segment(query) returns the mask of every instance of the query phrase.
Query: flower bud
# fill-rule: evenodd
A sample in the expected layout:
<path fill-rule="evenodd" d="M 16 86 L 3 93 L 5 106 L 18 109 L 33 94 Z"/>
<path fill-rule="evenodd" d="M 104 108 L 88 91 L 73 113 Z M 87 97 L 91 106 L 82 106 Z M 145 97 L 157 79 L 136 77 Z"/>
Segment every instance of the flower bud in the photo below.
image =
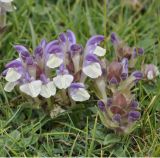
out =
<path fill-rule="evenodd" d="M 158 67 L 153 64 L 148 64 L 146 65 L 142 68 L 142 71 L 145 79 L 152 80 L 154 80 L 159 74 L 159 72 Z"/>

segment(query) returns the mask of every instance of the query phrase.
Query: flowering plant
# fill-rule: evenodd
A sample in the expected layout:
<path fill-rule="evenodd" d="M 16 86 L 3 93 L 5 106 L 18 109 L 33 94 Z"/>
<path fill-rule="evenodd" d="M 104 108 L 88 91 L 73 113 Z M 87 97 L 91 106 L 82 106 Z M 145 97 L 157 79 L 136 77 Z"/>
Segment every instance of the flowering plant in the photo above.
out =
<path fill-rule="evenodd" d="M 142 66 L 142 71 L 134 70 L 135 66 L 138 56 L 142 56 L 145 51 L 141 48 L 134 48 L 136 47 L 131 48 L 120 39 L 118 37 L 115 33 L 111 33 L 111 41 L 114 47 L 115 53 L 115 57 L 112 62 L 106 61 L 107 60 L 103 57 L 104 49 L 97 47 L 98 51 L 95 51 L 96 57 L 95 63 L 97 63 L 97 67 L 95 69 L 94 65 L 90 64 L 90 70 L 86 74 L 84 70 L 84 72 L 87 76 L 91 78 L 95 85 L 93 88 L 97 97 L 101 100 L 98 101 L 99 114 L 103 124 L 107 127 L 112 129 L 119 133 L 127 133 L 131 132 L 136 121 L 140 118 L 140 114 L 139 110 L 138 103 L 134 94 L 133 93 L 133 89 L 137 82 L 143 79 L 153 80 L 159 73 L 158 69 L 155 65 L 151 64 Z M 97 72 L 93 73 L 92 70 Z M 100 43 L 101 41 L 96 40 Z M 99 55 L 102 53 L 103 55 Z"/>
<path fill-rule="evenodd" d="M 47 43 L 47 40 L 42 40 L 33 52 L 32 55 L 27 48 L 21 45 L 15 45 L 14 47 L 19 54 L 18 58 L 6 64 L 6 68 L 2 73 L 7 82 L 4 88 L 6 92 L 11 92 L 15 86 L 18 86 L 21 92 L 34 98 L 44 100 L 43 98 L 50 99 L 48 103 L 48 111 L 63 112 L 64 110 L 60 107 L 55 107 L 54 104 L 56 102 L 60 105 L 64 105 L 75 104 L 76 101 L 85 101 L 89 99 L 90 95 L 86 89 L 88 87 L 93 90 L 98 98 L 99 115 L 104 125 L 109 128 L 113 129 L 117 132 L 122 132 L 126 133 L 130 132 L 135 122 L 140 118 L 140 114 L 137 102 L 133 93 L 133 88 L 137 82 L 143 78 L 151 80 L 155 78 L 159 73 L 157 67 L 152 64 L 143 66 L 142 71 L 133 70 L 137 61 L 137 57 L 143 55 L 144 50 L 141 48 L 132 48 L 127 45 L 113 33 L 111 35 L 111 41 L 115 50 L 115 59 L 110 63 L 105 57 L 106 49 L 102 48 L 104 41 L 104 36 L 100 35 L 92 36 L 87 42 L 84 49 L 81 45 L 76 43 L 76 38 L 73 32 L 69 30 L 60 34 L 57 39 Z M 88 77 L 90 80 L 87 87 L 86 81 Z M 91 82 L 95 86 L 89 86 Z"/>
<path fill-rule="evenodd" d="M 5 78 L 8 82 L 6 84 L 4 88 L 6 92 L 11 92 L 15 86 L 19 86 L 20 91 L 27 95 L 28 95 L 34 98 L 38 98 L 42 97 L 47 98 L 52 98 L 52 101 L 55 100 L 62 104 L 68 104 L 74 101 L 82 101 L 89 100 L 90 96 L 85 87 L 84 83 L 80 82 L 81 70 L 82 60 L 83 56 L 82 53 L 83 49 L 81 45 L 76 44 L 76 39 L 74 33 L 69 30 L 67 32 L 59 35 L 58 39 L 48 43 L 43 39 L 34 51 L 32 55 L 27 48 L 21 45 L 15 45 L 14 47 L 19 54 L 19 58 L 16 59 L 6 64 L 6 68 L 2 73 Z"/>

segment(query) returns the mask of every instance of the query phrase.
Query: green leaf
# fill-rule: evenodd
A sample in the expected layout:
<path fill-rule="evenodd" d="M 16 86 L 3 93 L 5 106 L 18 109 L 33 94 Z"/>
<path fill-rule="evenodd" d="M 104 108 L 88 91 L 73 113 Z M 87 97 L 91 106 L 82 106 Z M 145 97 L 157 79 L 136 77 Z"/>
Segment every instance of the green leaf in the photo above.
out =
<path fill-rule="evenodd" d="M 121 139 L 118 135 L 114 134 L 108 134 L 104 139 L 104 140 L 103 144 L 106 145 L 118 143 L 122 140 Z"/>

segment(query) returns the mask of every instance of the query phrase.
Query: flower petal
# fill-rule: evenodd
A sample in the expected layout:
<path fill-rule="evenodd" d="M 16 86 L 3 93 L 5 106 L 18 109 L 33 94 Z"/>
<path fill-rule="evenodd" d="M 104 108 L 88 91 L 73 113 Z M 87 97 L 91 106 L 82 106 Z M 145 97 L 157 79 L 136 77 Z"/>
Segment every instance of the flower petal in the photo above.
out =
<path fill-rule="evenodd" d="M 151 71 L 148 71 L 147 75 L 147 79 L 150 80 L 152 80 L 154 77 L 153 71 L 149 70 Z"/>
<path fill-rule="evenodd" d="M 103 40 L 104 42 L 104 36 L 102 35 L 95 35 L 91 37 L 87 42 L 87 46 L 92 45 L 97 45 L 101 43 Z"/>
<path fill-rule="evenodd" d="M 59 75 L 54 78 L 53 79 L 54 82 L 56 86 L 60 89 L 64 89 L 68 88 L 71 84 L 73 80 L 73 76 L 68 74 L 69 75 Z"/>
<path fill-rule="evenodd" d="M 54 68 L 58 67 L 63 63 L 63 59 L 62 59 L 54 54 L 51 54 L 49 57 L 49 58 L 47 62 L 47 66 L 50 68 Z"/>
<path fill-rule="evenodd" d="M 88 65 L 83 67 L 83 73 L 91 78 L 96 78 L 102 75 L 102 72 L 100 64 L 96 62 L 95 62 L 93 63 L 92 63 Z"/>
<path fill-rule="evenodd" d="M 55 40 L 50 42 L 46 45 L 45 49 L 45 53 L 49 53 L 52 52 L 53 49 L 58 46 L 59 42 L 58 40 Z"/>
<path fill-rule="evenodd" d="M 17 84 L 16 82 L 7 82 L 4 88 L 5 91 L 7 92 L 11 92 Z"/>
<path fill-rule="evenodd" d="M 21 60 L 20 62 L 17 58 L 16 60 L 13 60 L 6 64 L 5 67 L 6 68 L 8 68 L 13 67 L 11 68 L 16 67 L 21 67 L 22 65 Z"/>
<path fill-rule="evenodd" d="M 19 54 L 24 57 L 29 57 L 30 56 L 29 52 L 27 48 L 21 45 L 15 45 L 14 47 Z"/>
<path fill-rule="evenodd" d="M 101 57 L 102 56 L 104 56 L 106 52 L 106 49 L 103 48 L 99 46 L 97 46 L 93 53 L 94 54 Z"/>
<path fill-rule="evenodd" d="M 88 91 L 83 88 L 78 88 L 78 89 L 74 91 L 75 90 L 71 91 L 70 90 L 70 95 L 73 100 L 76 101 L 85 101 L 89 99 L 90 97 L 89 93 L 87 92 Z"/>
<path fill-rule="evenodd" d="M 17 72 L 14 68 L 9 68 L 6 75 L 5 79 L 9 82 L 14 82 L 21 78 L 21 74 Z"/>
<path fill-rule="evenodd" d="M 40 95 L 46 98 L 48 98 L 55 95 L 56 91 L 56 88 L 53 81 L 50 82 L 46 84 L 42 85 Z"/>
<path fill-rule="evenodd" d="M 71 44 L 75 44 L 76 43 L 76 39 L 75 35 L 71 30 L 67 30 L 66 34 L 68 39 Z"/>
<path fill-rule="evenodd" d="M 40 94 L 42 83 L 40 80 L 35 80 L 37 81 L 33 81 L 29 83 L 24 84 L 20 86 L 20 90 L 28 95 L 33 96 L 31 97 L 36 97 Z"/>

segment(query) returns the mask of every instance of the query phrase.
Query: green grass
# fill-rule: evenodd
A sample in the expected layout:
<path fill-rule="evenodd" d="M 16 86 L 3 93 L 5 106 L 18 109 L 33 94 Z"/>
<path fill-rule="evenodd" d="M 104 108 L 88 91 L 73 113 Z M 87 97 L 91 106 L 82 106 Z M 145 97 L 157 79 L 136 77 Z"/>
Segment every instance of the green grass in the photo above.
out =
<path fill-rule="evenodd" d="M 4 92 L 3 87 L 5 82 L 2 78 L 0 81 L 0 156 L 87 156 L 138 156 L 160 156 L 160 80 L 158 79 L 156 84 L 144 84 L 140 83 L 135 89 L 140 105 L 142 115 L 141 119 L 137 124 L 134 131 L 129 135 L 121 136 L 115 135 L 113 131 L 107 129 L 102 125 L 95 109 L 96 102 L 91 100 L 72 109 L 64 114 L 52 119 L 40 109 L 32 109 L 30 103 L 23 99 L 20 93 L 16 90 L 11 93 Z M 89 37 L 94 34 L 104 34 L 106 37 L 107 58 L 113 57 L 113 48 L 109 40 L 109 36 L 112 31 L 117 32 L 129 45 L 133 45 L 143 47 L 145 51 L 144 57 L 140 59 L 139 64 L 136 68 L 140 68 L 140 62 L 153 63 L 160 66 L 160 0 L 143 0 L 144 7 L 143 11 L 135 11 L 130 7 L 122 5 L 122 1 L 118 0 L 28 0 L 15 0 L 15 4 L 17 9 L 14 13 L 9 13 L 7 18 L 8 26 L 5 33 L 0 36 L 0 70 L 4 70 L 4 64 L 18 56 L 13 48 L 13 44 L 23 44 L 27 46 L 31 49 L 35 47 L 42 38 L 49 40 L 53 40 L 61 32 L 70 29 L 74 31 L 77 37 L 78 42 L 84 44 Z"/>

